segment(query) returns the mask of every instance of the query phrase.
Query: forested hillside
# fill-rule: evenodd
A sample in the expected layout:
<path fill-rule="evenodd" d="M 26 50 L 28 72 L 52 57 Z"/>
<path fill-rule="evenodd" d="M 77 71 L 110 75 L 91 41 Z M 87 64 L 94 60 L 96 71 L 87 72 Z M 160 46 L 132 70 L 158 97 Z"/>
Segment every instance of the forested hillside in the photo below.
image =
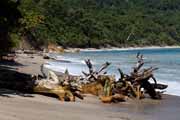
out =
<path fill-rule="evenodd" d="M 9 31 L 9 36 L 10 34 L 12 40 L 20 41 L 22 39 L 26 39 L 34 42 L 38 45 L 49 44 L 47 43 L 54 42 L 65 47 L 94 47 L 98 48 L 101 47 L 116 46 L 120 47 L 133 46 L 142 46 L 157 45 L 161 46 L 166 45 L 180 45 L 180 0 L 21 0 L 17 7 L 21 15 L 18 19 L 18 23 L 14 31 Z M 12 2 L 17 2 L 17 0 L 8 0 Z"/>

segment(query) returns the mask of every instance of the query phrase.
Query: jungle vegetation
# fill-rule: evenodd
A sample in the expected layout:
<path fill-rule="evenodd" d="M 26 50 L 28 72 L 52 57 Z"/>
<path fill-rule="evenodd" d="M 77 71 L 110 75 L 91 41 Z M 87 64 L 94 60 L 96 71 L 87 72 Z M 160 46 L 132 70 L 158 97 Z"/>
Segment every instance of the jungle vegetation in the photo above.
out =
<path fill-rule="evenodd" d="M 46 45 L 50 43 L 55 43 L 64 47 L 79 47 L 84 48 L 89 47 L 93 47 L 97 48 L 114 46 L 118 47 L 137 46 L 148 46 L 155 45 L 159 46 L 172 45 L 180 45 L 180 0 L 0 0 L 0 39 L 2 44 L 0 44 L 0 50 L 8 49 L 15 45 L 17 45 L 23 38 L 35 43 L 38 46 Z"/>

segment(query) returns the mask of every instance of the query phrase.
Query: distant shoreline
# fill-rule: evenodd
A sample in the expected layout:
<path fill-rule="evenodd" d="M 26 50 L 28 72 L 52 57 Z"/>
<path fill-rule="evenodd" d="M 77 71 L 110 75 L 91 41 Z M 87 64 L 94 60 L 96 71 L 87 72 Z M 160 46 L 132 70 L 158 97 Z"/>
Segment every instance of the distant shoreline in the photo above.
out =
<path fill-rule="evenodd" d="M 69 48 L 72 49 L 79 49 L 79 50 L 84 52 L 85 51 L 110 51 L 115 50 L 120 51 L 135 50 L 151 49 L 164 49 L 162 48 L 169 49 L 180 48 L 180 46 L 161 46 L 163 47 L 159 46 L 149 46 L 151 47 L 145 46 L 147 47 L 125 47 L 119 48 L 119 47 L 105 48 L 99 48 L 101 49 L 93 48 L 82 48 L 84 49 L 80 48 Z"/>

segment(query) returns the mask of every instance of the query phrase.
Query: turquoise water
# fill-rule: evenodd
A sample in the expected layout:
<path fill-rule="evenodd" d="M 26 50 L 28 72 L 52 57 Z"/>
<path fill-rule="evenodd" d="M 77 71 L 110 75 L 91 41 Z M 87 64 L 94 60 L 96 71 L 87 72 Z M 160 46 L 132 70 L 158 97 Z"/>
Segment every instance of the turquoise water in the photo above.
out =
<path fill-rule="evenodd" d="M 69 62 L 71 63 L 61 62 L 50 62 L 50 63 L 49 67 L 54 70 L 61 72 L 65 70 L 65 69 L 69 69 L 69 73 L 77 75 L 78 74 L 82 74 L 82 70 L 87 72 L 86 64 L 85 66 L 84 59 L 91 59 L 95 67 L 98 68 L 99 66 L 107 61 L 112 63 L 110 67 L 107 70 L 108 74 L 115 74 L 117 79 L 119 76 L 117 69 L 117 68 L 121 68 L 124 72 L 128 74 L 130 71 L 131 73 L 132 68 L 136 63 L 136 56 L 137 52 L 144 54 L 145 60 L 145 66 L 143 67 L 148 67 L 152 66 L 160 68 L 154 73 L 154 74 L 156 78 L 160 83 L 164 83 L 169 85 L 169 86 L 166 93 L 180 96 L 180 48 L 162 48 L 158 49 L 149 49 L 129 50 L 118 50 L 98 51 L 86 51 L 74 54 L 72 53 L 61 55 L 55 55 L 57 59 L 70 61 Z"/>

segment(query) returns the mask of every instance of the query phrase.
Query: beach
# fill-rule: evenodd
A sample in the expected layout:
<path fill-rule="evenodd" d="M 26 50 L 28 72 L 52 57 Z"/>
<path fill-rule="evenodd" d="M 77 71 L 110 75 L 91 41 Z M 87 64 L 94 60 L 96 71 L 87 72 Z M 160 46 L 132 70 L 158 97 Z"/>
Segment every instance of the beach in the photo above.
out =
<path fill-rule="evenodd" d="M 0 108 L 1 106 L 0 115 L 0 119 L 5 120 L 51 120 L 56 120 L 60 119 L 67 120 L 122 120 L 168 120 L 176 120 L 180 118 L 180 98 L 177 96 L 167 95 L 163 95 L 163 100 L 153 100 L 148 98 L 140 100 L 129 100 L 126 102 L 115 104 L 106 104 L 102 103 L 97 97 L 91 95 L 87 95 L 84 100 L 79 100 L 78 98 L 76 102 L 61 102 L 56 98 L 35 94 L 26 94 L 28 95 L 14 94 L 9 90 L 1 90 L 0 101 Z M 40 74 L 40 67 L 42 63 L 46 62 L 41 55 L 36 54 L 31 56 L 32 55 L 19 54 L 16 60 L 20 65 L 14 65 L 12 68 L 20 72 L 28 74 Z"/>
<path fill-rule="evenodd" d="M 155 101 L 147 99 L 146 100 L 126 102 L 117 104 L 104 104 L 99 101 L 97 97 L 91 96 L 86 97 L 84 101 L 68 102 L 61 102 L 54 98 L 44 96 L 40 95 L 33 95 L 30 97 L 25 97 L 14 95 L 7 95 L 10 97 L 1 96 L 0 99 L 1 104 L 0 105 L 1 109 L 0 110 L 0 118 L 3 120 L 57 120 L 61 119 L 66 120 L 171 120 L 176 120 L 180 118 L 179 111 L 180 113 L 180 98 L 173 96 L 164 96 L 164 99 L 160 101 Z"/>

